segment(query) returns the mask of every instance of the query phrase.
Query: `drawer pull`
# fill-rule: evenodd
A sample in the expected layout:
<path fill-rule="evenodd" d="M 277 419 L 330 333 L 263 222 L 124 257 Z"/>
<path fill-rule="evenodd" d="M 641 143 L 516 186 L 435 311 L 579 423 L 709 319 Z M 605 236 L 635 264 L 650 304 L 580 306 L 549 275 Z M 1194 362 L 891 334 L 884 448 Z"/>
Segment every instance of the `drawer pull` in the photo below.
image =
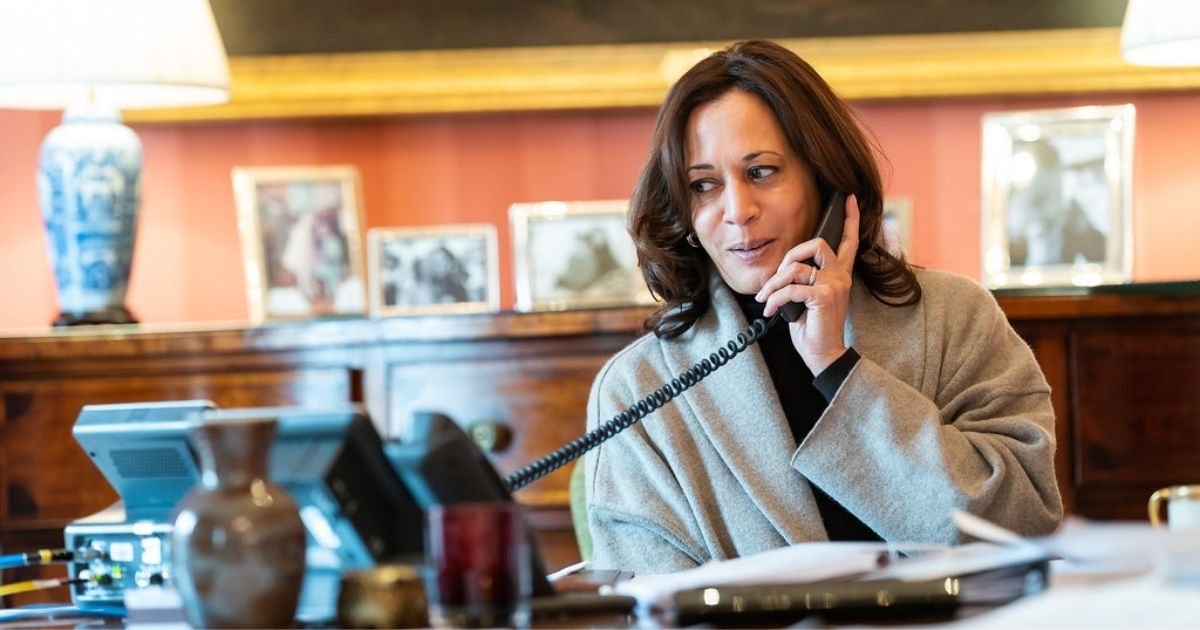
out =
<path fill-rule="evenodd" d="M 512 440 L 512 430 L 508 425 L 496 420 L 485 419 L 476 421 L 470 424 L 467 429 L 472 438 L 480 448 L 489 453 L 498 453 L 508 447 Z"/>

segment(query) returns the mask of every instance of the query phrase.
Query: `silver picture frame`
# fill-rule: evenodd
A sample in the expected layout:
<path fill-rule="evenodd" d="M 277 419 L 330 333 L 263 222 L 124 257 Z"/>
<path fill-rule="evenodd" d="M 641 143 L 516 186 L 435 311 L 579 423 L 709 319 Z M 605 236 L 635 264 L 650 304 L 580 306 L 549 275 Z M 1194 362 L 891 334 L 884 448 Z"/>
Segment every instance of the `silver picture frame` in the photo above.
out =
<path fill-rule="evenodd" d="M 368 254 L 370 313 L 375 317 L 406 315 L 473 313 L 498 311 L 500 306 L 497 231 L 492 224 L 481 223 L 417 227 L 379 227 L 368 230 Z"/>
<path fill-rule="evenodd" d="M 989 113 L 982 118 L 982 276 L 989 288 L 1065 287 L 1128 283 L 1132 277 L 1132 157 L 1135 115 L 1133 104 Z"/>
<path fill-rule="evenodd" d="M 360 179 L 356 168 L 348 165 L 329 166 L 236 167 L 231 170 L 244 265 L 250 320 L 254 323 L 328 316 L 362 315 L 367 311 L 362 249 L 363 216 Z"/>
<path fill-rule="evenodd" d="M 628 200 L 595 200 L 591 201 L 522 203 L 513 204 L 509 209 L 509 219 L 514 246 L 514 269 L 517 311 L 550 311 L 654 304 L 653 300 L 638 269 L 634 245 L 628 230 Z"/>
<path fill-rule="evenodd" d="M 889 252 L 897 256 L 909 256 L 911 252 L 912 228 L 912 216 L 913 202 L 910 197 L 885 197 L 883 204 L 883 233 L 885 244 Z"/>

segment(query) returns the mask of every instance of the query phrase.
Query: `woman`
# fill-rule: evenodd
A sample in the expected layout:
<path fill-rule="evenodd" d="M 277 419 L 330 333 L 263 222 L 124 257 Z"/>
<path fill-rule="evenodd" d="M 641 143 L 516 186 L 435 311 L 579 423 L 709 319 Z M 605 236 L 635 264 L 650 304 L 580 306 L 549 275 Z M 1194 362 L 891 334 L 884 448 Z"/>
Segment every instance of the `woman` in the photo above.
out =
<path fill-rule="evenodd" d="M 631 227 L 645 281 L 663 303 L 647 324 L 654 330 L 613 357 L 596 378 L 588 404 L 589 427 L 596 427 L 704 358 L 760 317 L 771 317 L 786 302 L 804 303 L 808 310 L 797 322 L 775 325 L 763 339 L 669 404 L 594 450 L 586 460 L 588 508 L 595 567 L 657 574 L 809 540 L 874 540 L 951 543 L 959 540 L 949 510 L 963 509 L 1025 534 L 1048 533 L 1060 522 L 1062 509 L 1053 468 L 1054 434 L 1048 387 L 1027 345 L 1016 335 L 990 295 L 970 279 L 913 268 L 887 252 L 882 231 L 882 190 L 874 153 L 851 113 L 808 64 L 779 45 L 755 41 L 739 43 L 700 62 L 675 83 L 659 114 L 651 150 L 631 200 Z M 840 244 L 811 238 L 821 211 L 837 190 L 847 193 L 845 231 Z"/>

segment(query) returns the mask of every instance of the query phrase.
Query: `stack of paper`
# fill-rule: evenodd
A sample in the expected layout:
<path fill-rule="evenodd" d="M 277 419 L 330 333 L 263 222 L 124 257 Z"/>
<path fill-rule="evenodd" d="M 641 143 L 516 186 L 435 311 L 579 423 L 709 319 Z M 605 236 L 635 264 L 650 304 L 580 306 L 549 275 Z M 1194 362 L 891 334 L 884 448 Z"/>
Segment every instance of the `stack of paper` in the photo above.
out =
<path fill-rule="evenodd" d="M 895 547 L 884 543 L 839 542 L 835 543 L 803 543 L 726 561 L 711 562 L 696 568 L 669 574 L 637 576 L 614 586 L 615 593 L 636 597 L 640 607 L 647 608 L 664 606 L 673 594 L 681 590 L 718 585 L 810 582 L 870 572 L 888 564 L 896 556 Z"/>
<path fill-rule="evenodd" d="M 1002 603 L 1024 595 L 1045 590 L 1047 559 L 1058 558 L 1053 571 L 1083 569 L 1110 581 L 1115 577 L 1168 576 L 1172 591 L 1189 580 L 1200 586 L 1200 535 L 1194 532 L 1174 532 L 1140 523 L 1094 523 L 1070 518 L 1056 534 L 1040 538 L 1026 538 L 972 515 L 956 511 L 952 518 L 964 534 L 984 541 L 957 546 L 901 545 L 882 543 L 803 543 L 736 559 L 712 563 L 672 574 L 639 576 L 614 586 L 615 593 L 636 597 L 642 610 L 667 608 L 675 594 L 686 590 L 720 586 L 810 584 L 830 580 L 898 580 L 908 583 L 956 577 L 984 600 L 962 596 L 961 603 Z M 1067 603 L 1055 610 L 1057 598 L 1073 601 L 1086 595 L 1067 589 L 1053 589 L 1036 600 L 1054 597 L 1050 602 L 1026 606 L 1045 606 L 1050 620 L 1058 609 L 1068 622 Z M 1192 588 L 1189 598 L 1200 602 L 1200 588 Z M 1154 606 L 1159 596 L 1146 595 L 1145 604 Z M 1172 619 L 1162 618 L 1165 625 L 1175 625 Z M 1009 622 L 1023 617 L 1003 617 Z M 999 594 L 988 601 L 989 594 Z"/>

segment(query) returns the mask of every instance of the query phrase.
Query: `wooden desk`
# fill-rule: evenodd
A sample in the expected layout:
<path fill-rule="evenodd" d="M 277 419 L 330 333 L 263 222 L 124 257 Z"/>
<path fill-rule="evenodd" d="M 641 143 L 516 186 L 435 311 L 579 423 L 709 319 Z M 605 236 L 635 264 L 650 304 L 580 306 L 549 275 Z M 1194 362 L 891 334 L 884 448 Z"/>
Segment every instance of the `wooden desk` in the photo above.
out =
<path fill-rule="evenodd" d="M 630 309 L 536 314 L 509 313 L 372 320 L 363 318 L 275 324 L 259 327 L 170 328 L 145 326 L 85 328 L 0 338 L 0 489 L 0 549 L 24 550 L 62 546 L 62 529 L 68 521 L 100 510 L 118 498 L 73 439 L 70 429 L 84 404 L 208 398 L 223 407 L 271 405 L 318 405 L 350 401 L 364 403 L 383 435 L 403 438 L 412 410 L 439 410 L 493 442 L 490 457 L 505 475 L 577 437 L 585 425 L 585 405 L 591 381 L 605 360 L 635 337 L 647 311 Z M 542 542 L 549 571 L 579 560 L 568 508 L 569 467 L 523 488 L 516 497 L 527 505 Z M 4 577 L 17 580 L 20 571 Z"/>
<path fill-rule="evenodd" d="M 83 404 L 207 398 L 224 407 L 362 401 L 385 436 L 402 438 L 412 410 L 439 410 L 494 442 L 493 460 L 504 475 L 579 436 L 585 425 L 585 403 L 593 377 L 604 361 L 636 336 L 648 311 L 641 308 L 552 313 L 329 320 L 250 327 L 124 327 L 79 329 L 0 337 L 0 547 L 14 551 L 61 545 L 64 523 L 103 508 L 117 498 L 70 435 L 73 422 Z M 1200 477 L 1200 294 L 1194 293 L 1002 296 L 998 299 L 1019 333 L 1031 344 L 1050 383 L 1058 419 L 1058 475 L 1069 511 L 1093 518 L 1144 518 L 1144 504 L 1153 488 Z M 530 485 L 516 496 L 529 506 L 551 571 L 578 559 L 568 508 L 568 468 Z"/>

